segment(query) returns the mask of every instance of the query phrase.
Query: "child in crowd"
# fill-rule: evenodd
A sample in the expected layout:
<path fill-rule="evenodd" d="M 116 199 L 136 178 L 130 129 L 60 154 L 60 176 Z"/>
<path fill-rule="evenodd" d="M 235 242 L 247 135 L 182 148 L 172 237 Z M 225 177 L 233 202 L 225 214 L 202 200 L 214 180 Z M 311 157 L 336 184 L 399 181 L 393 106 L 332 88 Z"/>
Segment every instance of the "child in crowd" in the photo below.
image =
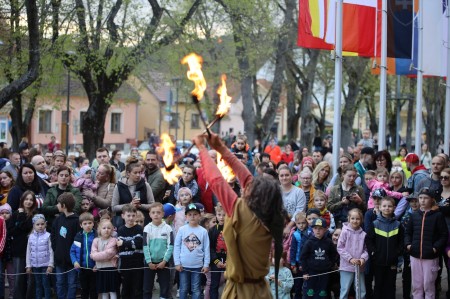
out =
<path fill-rule="evenodd" d="M 302 248 L 308 238 L 308 224 L 305 212 L 298 212 L 295 217 L 295 224 L 296 226 L 292 235 L 290 247 L 290 261 L 291 269 L 295 277 L 294 286 L 295 299 L 299 299 L 302 298 L 302 292 L 303 278 L 302 280 L 303 273 L 302 268 L 300 262 L 300 256 Z"/>
<path fill-rule="evenodd" d="M 323 191 L 317 190 L 314 193 L 313 201 L 314 207 L 320 211 L 320 217 L 326 220 L 328 231 L 332 234 L 335 229 L 335 223 L 333 215 L 327 208 L 327 205 L 328 197 Z"/>
<path fill-rule="evenodd" d="M 56 290 L 58 298 L 75 298 L 77 286 L 77 271 L 73 271 L 73 266 L 70 255 L 70 250 L 76 235 L 80 229 L 78 216 L 73 211 L 75 204 L 75 198 L 73 194 L 68 192 L 65 192 L 58 197 L 57 207 L 60 215 L 53 220 L 51 235 L 51 241 L 53 252 L 54 250 L 56 277 Z"/>
<path fill-rule="evenodd" d="M 275 284 L 278 284 L 278 298 L 283 299 L 290 299 L 290 293 L 291 289 L 294 284 L 294 280 L 290 269 L 286 267 L 285 262 L 287 257 L 287 253 L 283 251 L 279 264 L 280 264 L 279 269 L 278 280 L 275 280 L 275 273 L 274 258 L 272 258 L 271 268 L 270 266 L 269 272 L 266 276 L 270 286 L 272 295 L 273 298 L 277 298 L 276 295 Z"/>
<path fill-rule="evenodd" d="M 96 183 L 92 179 L 92 174 L 91 176 L 92 168 L 86 165 L 82 166 L 77 175 L 77 178 L 73 184 L 74 187 L 78 188 L 81 193 L 82 194 L 84 190 L 90 190 L 95 193 L 98 187 Z M 99 209 L 95 206 L 91 200 L 84 195 L 82 195 L 83 200 L 84 199 L 88 200 L 89 204 L 89 208 L 87 211 L 85 210 L 81 212 L 91 212 L 95 218 L 99 217 L 98 214 Z"/>
<path fill-rule="evenodd" d="M 177 196 L 176 212 L 174 221 L 173 225 L 174 233 L 175 237 L 180 227 L 184 226 L 186 223 L 185 209 L 192 201 L 192 192 L 189 188 L 185 187 L 183 187 L 179 189 Z"/>
<path fill-rule="evenodd" d="M 50 234 L 46 230 L 46 221 L 44 215 L 40 214 L 37 214 L 32 217 L 33 230 L 28 239 L 26 255 L 26 272 L 29 274 L 34 274 L 35 288 L 35 298 L 40 299 L 44 296 L 47 299 L 51 299 L 51 292 L 50 279 L 48 274 L 52 273 L 54 265 L 54 255 L 50 239 Z"/>
<path fill-rule="evenodd" d="M 170 279 L 170 270 L 166 266 L 171 258 L 173 251 L 173 240 L 174 242 L 172 227 L 163 221 L 164 213 L 164 209 L 161 203 L 156 202 L 150 205 L 149 214 L 152 221 L 144 227 L 143 246 L 145 262 L 148 266 L 144 271 L 144 299 L 151 299 L 155 277 L 157 274 L 160 287 L 160 298 L 171 298 Z"/>
<path fill-rule="evenodd" d="M 206 213 L 201 217 L 200 224 L 201 226 L 205 228 L 208 232 L 212 228 L 217 224 L 217 220 L 215 215 L 210 213 Z M 211 278 L 211 273 L 207 272 L 205 275 L 206 280 L 203 293 L 204 293 L 204 299 L 210 299 Z M 211 245 L 211 241 L 210 239 L 210 243 Z"/>
<path fill-rule="evenodd" d="M 308 231 L 308 236 L 309 236 L 313 235 L 312 224 L 314 220 L 320 218 L 320 211 L 316 208 L 310 208 L 312 209 L 308 209 L 306 213 L 306 218 L 308 225 L 307 227 Z"/>
<path fill-rule="evenodd" d="M 330 238 L 325 237 L 327 230 L 326 221 L 322 218 L 316 218 L 311 224 L 313 231 L 313 235 L 308 238 L 302 250 L 300 257 L 300 261 L 303 271 L 303 278 L 305 281 L 303 287 L 303 296 L 306 297 L 318 298 L 327 296 L 327 290 L 329 274 L 324 273 L 331 271 L 337 256 L 337 252 Z M 308 275 L 316 275 L 321 274 L 323 275 L 310 277 Z"/>
<path fill-rule="evenodd" d="M 144 227 L 145 217 L 142 211 L 138 210 L 137 211 L 136 213 L 135 224 L 141 226 L 143 229 Z"/>
<path fill-rule="evenodd" d="M 403 228 L 398 221 L 394 219 L 395 200 L 388 196 L 381 199 L 380 206 L 380 213 L 368 232 L 367 244 L 372 257 L 372 265 L 374 272 L 375 279 L 374 298 L 384 298 L 391 299 L 395 298 L 395 287 L 397 271 L 397 262 L 403 248 L 403 236 L 404 238 Z"/>
<path fill-rule="evenodd" d="M 117 271 L 117 239 L 111 236 L 114 231 L 114 228 L 110 220 L 106 219 L 101 219 L 98 228 L 98 237 L 94 239 L 92 244 L 91 257 L 96 263 L 96 292 L 100 295 L 100 299 L 117 299 L 117 291 L 119 288 L 119 276 Z"/>
<path fill-rule="evenodd" d="M 376 170 L 376 179 L 372 179 L 366 182 L 367 185 L 370 190 L 373 191 L 379 189 L 383 189 L 386 193 L 389 196 L 395 198 L 399 200 L 404 196 L 408 196 L 408 192 L 399 193 L 401 192 L 391 191 L 389 188 L 389 173 L 387 169 L 385 168 L 380 168 Z M 372 195 L 372 191 L 368 202 L 368 208 L 373 208 L 374 206 Z"/>
<path fill-rule="evenodd" d="M 219 299 L 219 289 L 221 278 L 226 267 L 227 247 L 223 236 L 223 232 L 225 217 L 225 212 L 222 207 L 220 203 L 215 207 L 215 209 L 217 220 L 217 224 L 210 228 L 208 234 L 209 234 L 211 265 L 211 284 L 209 294 L 208 294 L 210 299 Z"/>
<path fill-rule="evenodd" d="M 376 178 L 376 172 L 373 170 L 367 170 L 364 175 L 364 179 L 366 183 L 366 186 L 368 182 Z"/>
<path fill-rule="evenodd" d="M 448 233 L 448 229 L 444 217 L 441 213 L 436 205 L 434 197 L 435 191 L 425 187 L 419 191 L 418 195 L 420 210 L 411 214 L 411 219 L 405 232 L 405 246 L 410 255 L 411 267 L 411 272 L 415 274 L 412 278 L 412 290 L 414 298 L 423 298 L 425 292 L 425 298 L 435 298 L 436 291 L 435 288 L 435 281 L 438 275 L 439 263 L 439 257 L 443 252 L 447 243 Z"/>
<path fill-rule="evenodd" d="M 12 218 L 11 234 L 13 239 L 12 246 L 12 253 L 14 269 L 16 274 L 15 280 L 14 291 L 16 297 L 21 298 L 26 298 L 28 276 L 25 274 L 17 274 L 20 273 L 24 273 L 26 266 L 26 248 L 27 250 L 28 237 L 33 228 L 32 218 L 34 216 L 37 205 L 35 195 L 32 191 L 25 191 L 22 195 L 20 199 L 19 209 L 13 213 Z"/>
<path fill-rule="evenodd" d="M 329 282 L 328 284 L 329 298 L 339 298 L 340 296 L 340 273 L 338 272 L 332 272 L 334 273 L 330 273 Z M 342 232 L 342 228 L 338 225 L 332 235 L 332 241 L 335 247 L 337 248 L 338 241 L 341 233 Z M 334 270 L 338 270 L 340 265 L 340 260 L 339 262 L 340 257 L 337 257 L 336 261 L 336 265 L 331 269 Z"/>
<path fill-rule="evenodd" d="M 96 269 L 95 265 L 95 261 L 90 258 L 90 255 L 93 241 L 96 236 L 96 232 L 93 230 L 94 224 L 94 216 L 86 211 L 79 216 L 79 222 L 82 229 L 75 237 L 71 249 L 70 254 L 72 263 L 79 272 L 79 279 L 81 287 L 81 299 L 97 299 L 96 284 L 96 277 L 95 272 L 91 269 Z"/>
<path fill-rule="evenodd" d="M 11 217 L 12 215 L 12 211 L 11 206 L 7 203 L 0 206 L 0 215 L 4 220 L 3 227 L 0 227 L 0 237 L 1 260 L 3 265 L 3 269 L 1 269 L 2 274 L 3 274 L 5 269 L 7 273 L 14 273 L 13 261 L 12 256 L 12 237 L 10 227 L 13 225 Z M 15 279 L 14 275 L 7 275 L 8 282 L 9 288 L 9 298 L 12 299 L 14 296 L 14 285 Z M 5 276 L 0 274 L 0 295 L 4 295 Z M 2 243 L 4 248 L 1 248 Z M 2 223 L 1 219 L 0 223 Z"/>
<path fill-rule="evenodd" d="M 176 211 L 176 207 L 169 203 L 165 203 L 163 206 L 164 212 L 164 220 L 165 222 L 173 227 L 173 222 L 175 217 Z"/>
<path fill-rule="evenodd" d="M 178 232 L 175 239 L 174 254 L 174 260 L 176 269 L 179 273 L 180 281 L 180 299 L 188 299 L 189 288 L 192 293 L 192 299 L 199 299 L 201 295 L 201 273 L 207 273 L 209 270 L 210 256 L 209 239 L 207 231 L 199 225 L 199 223 L 201 212 L 197 205 L 192 203 L 187 206 L 185 211 L 188 224 L 181 227 Z"/>
<path fill-rule="evenodd" d="M 117 245 L 119 249 L 120 266 L 119 268 L 122 279 L 122 290 L 121 297 L 123 298 L 142 297 L 143 281 L 143 269 L 134 269 L 135 268 L 143 268 L 144 264 L 143 245 L 143 228 L 135 223 L 136 213 L 137 210 L 135 206 L 131 204 L 125 204 L 122 208 L 122 217 L 125 223 L 125 224 L 118 228 L 118 238 Z M 133 269 L 132 271 L 126 269 Z"/>
<path fill-rule="evenodd" d="M 348 294 L 355 278 L 356 272 L 355 267 L 359 267 L 359 282 L 360 298 L 365 298 L 366 293 L 365 289 L 364 274 L 364 266 L 369 257 L 365 243 L 366 234 L 361 227 L 363 219 L 363 213 L 358 209 L 351 209 L 348 214 L 348 222 L 343 224 L 342 231 L 338 240 L 337 250 L 340 256 L 340 298 L 348 298 Z"/>
<path fill-rule="evenodd" d="M 411 273 L 410 256 L 407 250 L 403 250 L 403 257 L 404 263 L 402 275 L 403 299 L 411 299 Z M 407 198 L 409 203 L 409 207 L 402 218 L 401 223 L 403 228 L 405 232 L 411 220 L 411 214 L 419 210 L 419 205 L 417 193 L 411 193 Z"/>

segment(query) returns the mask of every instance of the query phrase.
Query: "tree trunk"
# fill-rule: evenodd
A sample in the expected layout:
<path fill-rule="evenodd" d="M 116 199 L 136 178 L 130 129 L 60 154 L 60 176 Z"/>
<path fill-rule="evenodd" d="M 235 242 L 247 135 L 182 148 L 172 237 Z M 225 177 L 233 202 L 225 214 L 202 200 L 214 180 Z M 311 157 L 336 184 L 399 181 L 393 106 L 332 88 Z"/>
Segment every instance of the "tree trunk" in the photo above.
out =
<path fill-rule="evenodd" d="M 91 104 L 88 109 L 85 115 L 84 114 L 82 131 L 83 135 L 83 148 L 85 152 L 87 157 L 91 160 L 95 158 L 97 149 L 104 146 L 103 141 L 105 133 L 105 124 L 106 116 L 108 112 L 110 105 L 102 96 L 95 94 L 88 94 L 89 101 Z"/>
<path fill-rule="evenodd" d="M 287 103 L 286 107 L 287 111 L 287 140 L 296 139 L 298 135 L 299 119 L 299 115 L 296 113 L 297 109 L 296 110 L 298 100 L 297 95 L 296 84 L 291 72 L 287 72 Z"/>

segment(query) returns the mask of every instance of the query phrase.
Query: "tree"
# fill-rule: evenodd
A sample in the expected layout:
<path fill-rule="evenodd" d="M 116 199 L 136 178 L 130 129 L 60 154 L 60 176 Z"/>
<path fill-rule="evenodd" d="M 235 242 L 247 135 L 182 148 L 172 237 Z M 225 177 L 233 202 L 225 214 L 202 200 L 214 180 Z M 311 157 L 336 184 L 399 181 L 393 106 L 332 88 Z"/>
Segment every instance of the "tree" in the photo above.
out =
<path fill-rule="evenodd" d="M 9 64 L 10 68 L 6 67 L 4 71 L 8 80 L 8 84 L 0 90 L 0 108 L 2 107 L 12 99 L 20 95 L 20 93 L 33 83 L 38 78 L 40 63 L 40 37 L 38 11 L 36 0 L 25 0 L 25 5 L 27 18 L 28 34 L 28 66 L 27 71 L 21 74 L 16 78 L 13 73 L 16 69 L 14 68 L 12 63 Z M 10 25 L 11 31 L 9 35 L 10 41 L 8 44 L 8 58 L 12 59 L 14 56 L 14 52 L 20 52 L 22 41 L 20 30 L 21 25 L 20 23 L 21 5 L 18 0 L 10 0 Z"/>
<path fill-rule="evenodd" d="M 185 1 L 181 3 L 169 1 L 164 2 L 165 8 L 156 0 L 147 0 L 149 6 L 140 6 L 140 1 L 128 1 L 118 0 L 113 3 L 103 0 L 91 1 L 75 0 L 75 20 L 66 24 L 64 18 L 60 20 L 63 7 L 71 13 L 72 7 L 62 6 L 62 0 L 52 0 L 53 16 L 52 20 L 54 53 L 64 64 L 81 82 L 87 94 L 89 106 L 82 120 L 84 149 L 88 157 L 94 157 L 96 149 L 103 145 L 105 119 L 114 94 L 137 66 L 149 56 L 162 48 L 175 42 L 183 33 L 184 29 L 200 5 L 201 0 Z M 77 35 L 60 35 L 61 30 L 72 26 L 76 27 Z M 185 8 L 185 12 L 181 13 L 170 11 L 171 6 L 177 5 L 180 9 Z M 74 54 L 66 51 L 75 50 Z M 144 15 L 146 11 L 150 13 Z"/>

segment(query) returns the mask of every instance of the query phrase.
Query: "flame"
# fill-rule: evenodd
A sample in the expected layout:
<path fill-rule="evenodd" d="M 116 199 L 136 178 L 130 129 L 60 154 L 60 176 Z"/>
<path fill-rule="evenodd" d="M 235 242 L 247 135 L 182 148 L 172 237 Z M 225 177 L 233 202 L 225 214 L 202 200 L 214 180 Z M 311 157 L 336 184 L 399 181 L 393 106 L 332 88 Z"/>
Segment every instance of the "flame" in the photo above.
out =
<path fill-rule="evenodd" d="M 189 68 L 187 75 L 188 79 L 194 82 L 195 86 L 194 90 L 190 93 L 195 96 L 196 96 L 197 100 L 201 100 L 207 87 L 206 82 L 201 69 L 202 69 L 203 58 L 195 53 L 191 53 L 183 58 L 181 61 L 182 64 L 188 64 Z"/>
<path fill-rule="evenodd" d="M 225 74 L 223 74 L 221 78 L 222 83 L 219 87 L 217 91 L 218 96 L 219 95 L 220 99 L 220 103 L 216 112 L 216 116 L 222 117 L 227 114 L 231 106 L 231 101 L 232 99 L 229 95 L 228 97 L 226 83 L 227 78 Z"/>
<path fill-rule="evenodd" d="M 232 169 L 222 158 L 221 154 L 219 153 L 217 153 L 217 166 L 222 175 L 227 182 L 229 183 L 235 180 L 235 176 L 236 177 Z"/>
<path fill-rule="evenodd" d="M 174 158 L 175 146 L 172 141 L 168 134 L 162 134 L 161 138 L 161 142 L 159 146 L 158 152 L 163 155 L 163 160 L 166 167 L 160 168 L 165 180 L 170 184 L 174 184 L 178 182 L 178 178 L 182 175 L 182 171 L 177 164 L 173 163 L 174 162 Z"/>

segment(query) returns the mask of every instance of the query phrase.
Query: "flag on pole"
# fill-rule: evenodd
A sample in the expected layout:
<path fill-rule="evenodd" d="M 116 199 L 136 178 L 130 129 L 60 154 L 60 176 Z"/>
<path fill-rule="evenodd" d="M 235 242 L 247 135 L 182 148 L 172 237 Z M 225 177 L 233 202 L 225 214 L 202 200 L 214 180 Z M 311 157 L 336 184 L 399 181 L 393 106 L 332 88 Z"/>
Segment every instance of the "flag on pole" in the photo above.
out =
<path fill-rule="evenodd" d="M 423 71 L 424 75 L 433 76 L 439 76 L 446 77 L 447 58 L 446 55 L 448 44 L 447 31 L 448 33 L 448 19 L 446 16 L 448 7 L 447 6 L 446 0 L 438 0 L 428 1 L 424 0 L 423 11 L 419 12 L 419 0 L 414 0 L 414 9 L 413 60 L 415 66 L 417 66 L 418 56 L 421 53 L 418 53 L 418 14 L 423 13 L 423 51 L 422 55 L 423 63 Z"/>
<path fill-rule="evenodd" d="M 299 0 L 298 46 L 308 48 L 331 50 L 334 49 L 336 33 L 336 28 L 335 24 L 336 16 L 336 0 Z M 369 57 L 374 55 L 375 51 L 376 21 L 377 0 L 343 0 L 343 51 L 358 53 L 356 55 Z"/>

